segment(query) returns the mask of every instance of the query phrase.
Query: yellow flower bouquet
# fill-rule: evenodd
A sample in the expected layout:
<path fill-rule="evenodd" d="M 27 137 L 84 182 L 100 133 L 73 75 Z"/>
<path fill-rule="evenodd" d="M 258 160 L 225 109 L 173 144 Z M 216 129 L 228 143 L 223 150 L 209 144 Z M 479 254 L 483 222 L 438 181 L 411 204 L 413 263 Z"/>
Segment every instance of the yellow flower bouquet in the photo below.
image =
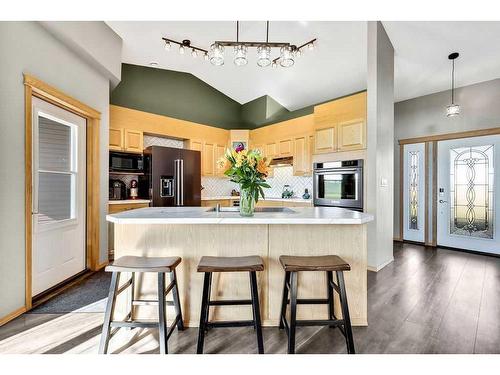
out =
<path fill-rule="evenodd" d="M 225 175 L 229 177 L 231 181 L 240 185 L 240 214 L 243 216 L 252 216 L 254 211 L 255 204 L 260 197 L 264 198 L 264 188 L 271 188 L 265 181 L 269 173 L 269 163 L 266 157 L 262 156 L 259 150 L 246 150 L 242 144 L 234 149 L 227 149 L 224 156 L 218 160 L 219 167 L 223 170 Z"/>

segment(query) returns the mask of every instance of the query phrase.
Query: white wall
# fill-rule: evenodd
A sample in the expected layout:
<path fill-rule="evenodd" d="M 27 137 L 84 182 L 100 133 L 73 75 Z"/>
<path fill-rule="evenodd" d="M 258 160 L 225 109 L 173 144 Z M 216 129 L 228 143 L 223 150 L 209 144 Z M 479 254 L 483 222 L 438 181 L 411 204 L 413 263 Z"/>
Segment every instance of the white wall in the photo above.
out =
<path fill-rule="evenodd" d="M 399 238 L 399 190 L 400 186 L 399 177 L 399 155 L 400 149 L 397 140 L 418 137 L 490 128 L 500 127 L 500 79 L 497 79 L 455 89 L 455 102 L 461 105 L 461 112 L 459 116 L 448 118 L 445 114 L 445 107 L 450 104 L 450 90 L 445 91 L 395 103 L 394 165 L 394 177 L 395 181 L 394 198 L 394 237 Z"/>
<path fill-rule="evenodd" d="M 2 184 L 0 191 L 0 283 L 0 317 L 24 306 L 25 292 L 25 258 L 24 191 L 25 187 L 24 154 L 24 96 L 23 73 L 31 74 L 101 112 L 100 145 L 100 210 L 101 214 L 100 231 L 100 262 L 107 260 L 107 235 L 105 218 L 108 194 L 108 155 L 107 151 L 109 123 L 109 79 L 57 39 L 37 22 L 0 22 L 0 121 L 0 152 Z"/>
<path fill-rule="evenodd" d="M 393 241 L 392 237 L 393 229 L 393 183 L 394 167 L 393 163 L 394 115 L 394 49 L 383 27 L 380 22 L 370 21 L 368 25 L 367 108 L 367 152 L 365 173 L 366 177 L 366 212 L 375 214 L 375 220 L 368 224 L 368 267 L 373 270 L 378 270 L 393 260 Z"/>

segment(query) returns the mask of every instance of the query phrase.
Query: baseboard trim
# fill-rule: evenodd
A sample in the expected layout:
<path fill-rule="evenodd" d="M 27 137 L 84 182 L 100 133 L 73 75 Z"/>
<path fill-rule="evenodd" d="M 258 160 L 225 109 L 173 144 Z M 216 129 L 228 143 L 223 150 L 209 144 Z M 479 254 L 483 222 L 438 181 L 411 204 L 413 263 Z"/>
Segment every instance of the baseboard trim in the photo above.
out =
<path fill-rule="evenodd" d="M 393 262 L 394 260 L 393 256 L 391 259 L 386 262 L 383 263 L 375 267 L 371 266 L 367 266 L 368 271 L 374 272 L 378 272 L 389 264 Z"/>
<path fill-rule="evenodd" d="M 10 313 L 5 316 L 0 318 L 0 326 L 1 326 L 16 318 L 26 312 L 26 307 L 24 306 Z"/>

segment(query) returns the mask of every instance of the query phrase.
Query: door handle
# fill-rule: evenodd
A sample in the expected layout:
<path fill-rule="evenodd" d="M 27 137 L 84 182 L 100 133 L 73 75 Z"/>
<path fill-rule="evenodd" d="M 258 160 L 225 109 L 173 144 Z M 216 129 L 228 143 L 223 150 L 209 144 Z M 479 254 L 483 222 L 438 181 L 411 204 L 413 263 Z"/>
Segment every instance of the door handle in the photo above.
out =
<path fill-rule="evenodd" d="M 441 203 L 449 203 L 447 201 L 441 199 L 440 198 L 439 203 L 443 204 Z"/>

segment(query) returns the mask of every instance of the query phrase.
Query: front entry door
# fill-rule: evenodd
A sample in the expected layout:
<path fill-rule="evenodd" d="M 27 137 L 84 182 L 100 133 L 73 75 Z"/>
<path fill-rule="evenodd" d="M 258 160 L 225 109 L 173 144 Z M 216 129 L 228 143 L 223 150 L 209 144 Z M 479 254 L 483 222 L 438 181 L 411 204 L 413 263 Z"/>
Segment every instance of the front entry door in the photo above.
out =
<path fill-rule="evenodd" d="M 500 254 L 500 228 L 498 215 L 500 198 L 500 175 L 495 168 L 500 168 L 500 135 L 442 141 L 438 142 L 437 221 L 437 244 L 446 246 L 489 253 Z"/>
<path fill-rule="evenodd" d="M 33 184 L 32 221 L 33 225 L 32 244 L 32 295 L 35 296 L 61 282 L 86 269 L 85 233 L 86 157 L 86 123 L 85 119 L 33 96 L 33 122 Z"/>

